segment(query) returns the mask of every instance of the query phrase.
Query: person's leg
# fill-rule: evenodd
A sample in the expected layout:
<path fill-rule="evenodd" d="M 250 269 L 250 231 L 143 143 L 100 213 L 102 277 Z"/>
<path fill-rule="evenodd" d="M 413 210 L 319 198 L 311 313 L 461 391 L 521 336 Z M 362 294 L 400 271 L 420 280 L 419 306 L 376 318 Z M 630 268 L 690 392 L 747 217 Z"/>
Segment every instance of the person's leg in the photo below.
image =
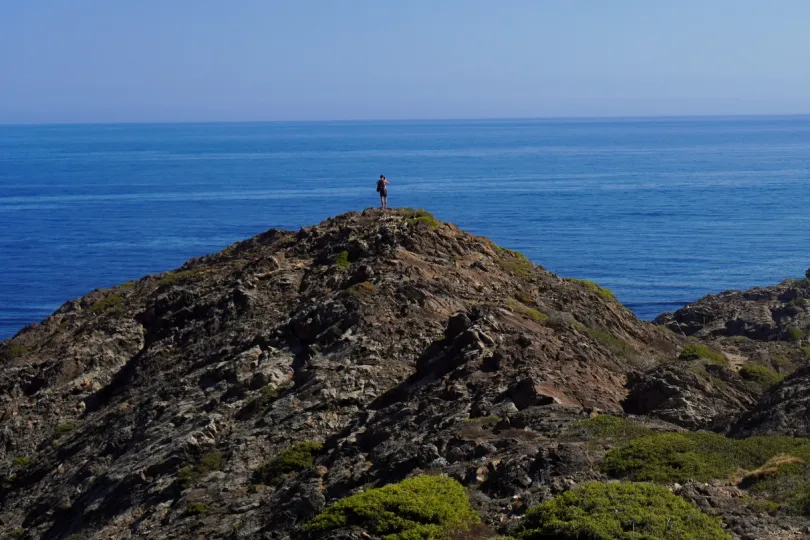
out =
<path fill-rule="evenodd" d="M 386 209 L 387 209 L 387 196 L 386 194 L 383 198 L 383 208 Z"/>
<path fill-rule="evenodd" d="M 380 198 L 381 209 L 385 207 L 385 199 L 383 195 L 381 193 Z"/>

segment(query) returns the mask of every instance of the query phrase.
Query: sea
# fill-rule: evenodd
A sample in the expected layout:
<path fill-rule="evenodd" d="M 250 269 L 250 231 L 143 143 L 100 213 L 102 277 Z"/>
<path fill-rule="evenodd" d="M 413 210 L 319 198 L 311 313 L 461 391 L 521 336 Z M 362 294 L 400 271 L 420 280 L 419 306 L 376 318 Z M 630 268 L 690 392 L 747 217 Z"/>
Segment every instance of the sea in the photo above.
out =
<path fill-rule="evenodd" d="M 381 173 L 389 179 L 389 205 L 424 208 L 470 232 L 526 254 L 531 260 L 562 276 L 590 279 L 612 290 L 623 304 L 646 320 L 714 292 L 776 283 L 790 277 L 802 277 L 810 264 L 810 117 L 716 117 L 708 118 L 581 119 L 85 125 L 0 126 L 0 339 L 9 338 L 26 325 L 44 318 L 69 299 L 148 274 L 176 268 L 189 258 L 221 250 L 230 244 L 271 228 L 298 229 L 335 215 L 379 205 L 374 183 Z"/>

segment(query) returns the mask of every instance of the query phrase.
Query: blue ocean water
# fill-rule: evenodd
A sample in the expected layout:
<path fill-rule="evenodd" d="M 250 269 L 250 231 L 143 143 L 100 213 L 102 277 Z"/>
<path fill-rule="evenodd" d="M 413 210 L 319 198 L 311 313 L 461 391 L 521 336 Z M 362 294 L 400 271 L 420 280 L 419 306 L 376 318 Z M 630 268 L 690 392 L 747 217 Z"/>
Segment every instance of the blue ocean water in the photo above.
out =
<path fill-rule="evenodd" d="M 43 318 L 68 299 L 145 274 L 175 268 L 191 257 L 211 252 L 272 227 L 295 229 L 343 212 L 376 205 L 375 180 L 381 174 L 388 176 L 390 205 L 427 208 L 442 219 L 523 253 L 557 274 L 594 280 L 614 291 L 623 303 L 646 319 L 715 291 L 774 283 L 791 276 L 801 277 L 810 263 L 810 117 L 751 117 L 678 119 L 453 121 L 35 126 L 0 126 L 0 339 L 9 337 L 25 325 Z"/>

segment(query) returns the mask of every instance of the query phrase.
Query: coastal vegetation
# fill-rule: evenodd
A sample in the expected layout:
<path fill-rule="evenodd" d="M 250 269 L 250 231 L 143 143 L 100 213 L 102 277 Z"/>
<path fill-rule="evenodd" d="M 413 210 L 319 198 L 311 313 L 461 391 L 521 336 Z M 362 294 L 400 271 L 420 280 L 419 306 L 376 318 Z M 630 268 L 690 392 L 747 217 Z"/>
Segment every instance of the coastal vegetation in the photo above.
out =
<path fill-rule="evenodd" d="M 270 484 L 277 482 L 285 475 L 302 471 L 311 468 L 314 463 L 314 456 L 323 447 L 322 443 L 309 441 L 302 441 L 280 452 L 276 457 L 256 471 L 255 478 L 259 483 Z"/>
<path fill-rule="evenodd" d="M 513 535 L 520 540 L 540 540 L 544 539 L 575 540 L 587 539 L 592 540 L 689 540 L 697 538 L 705 540 L 731 540 L 730 536 L 724 532 L 718 520 L 703 513 L 696 507 L 663 487 L 647 483 L 613 483 L 591 482 L 564 493 L 529 510 L 526 515 L 521 528 Z"/>
<path fill-rule="evenodd" d="M 703 344 L 692 344 L 685 346 L 679 355 L 679 359 L 690 361 L 704 359 L 712 363 L 723 365 L 726 365 L 728 362 L 727 358 L 723 354 L 716 351 Z"/>
<path fill-rule="evenodd" d="M 470 505 L 464 487 L 454 480 L 443 476 L 418 476 L 398 483 L 370 489 L 343 499 L 328 508 L 305 526 L 308 531 L 327 531 L 348 526 L 358 526 L 386 540 L 451 539 L 454 534 L 480 522 L 480 518 Z"/>

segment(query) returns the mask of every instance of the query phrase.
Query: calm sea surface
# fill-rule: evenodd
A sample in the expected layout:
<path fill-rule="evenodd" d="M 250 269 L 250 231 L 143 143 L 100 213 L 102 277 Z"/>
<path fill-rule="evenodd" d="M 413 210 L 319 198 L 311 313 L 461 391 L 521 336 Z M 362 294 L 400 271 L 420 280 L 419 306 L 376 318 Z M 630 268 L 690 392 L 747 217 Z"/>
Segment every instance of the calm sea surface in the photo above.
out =
<path fill-rule="evenodd" d="M 703 119 L 471 121 L 53 126 L 0 126 L 0 339 L 10 337 L 26 324 L 42 319 L 64 302 L 93 290 L 178 266 L 191 257 L 211 252 L 272 227 L 296 229 L 336 214 L 376 205 L 375 180 L 382 173 L 390 179 L 390 205 L 423 207 L 469 231 L 525 253 L 532 260 L 561 275 L 592 279 L 613 290 L 624 304 L 646 319 L 712 292 L 778 282 L 787 277 L 801 277 L 810 263 L 810 117 L 760 117 Z"/>

